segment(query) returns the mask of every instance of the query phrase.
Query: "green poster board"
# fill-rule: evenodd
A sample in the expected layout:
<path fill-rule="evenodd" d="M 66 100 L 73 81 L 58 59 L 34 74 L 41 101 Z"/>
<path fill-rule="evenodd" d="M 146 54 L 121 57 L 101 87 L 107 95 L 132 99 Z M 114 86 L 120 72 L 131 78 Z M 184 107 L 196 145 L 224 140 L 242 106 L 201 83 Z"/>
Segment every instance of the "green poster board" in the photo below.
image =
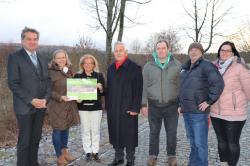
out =
<path fill-rule="evenodd" d="M 72 100 L 97 100 L 97 79 L 84 79 L 72 78 L 68 78 L 67 81 L 67 97 L 68 97 Z"/>

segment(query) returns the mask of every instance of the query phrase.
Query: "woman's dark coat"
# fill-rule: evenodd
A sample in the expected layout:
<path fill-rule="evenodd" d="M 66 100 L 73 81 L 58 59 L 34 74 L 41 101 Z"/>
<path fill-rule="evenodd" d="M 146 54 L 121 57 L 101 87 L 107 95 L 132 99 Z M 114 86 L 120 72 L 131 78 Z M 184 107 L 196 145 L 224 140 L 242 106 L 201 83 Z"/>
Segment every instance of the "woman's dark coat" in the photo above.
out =
<path fill-rule="evenodd" d="M 89 79 L 97 79 L 97 83 L 103 84 L 102 85 L 103 89 L 103 93 L 102 91 L 101 93 L 99 89 L 97 89 L 97 100 L 84 100 L 80 103 L 77 104 L 78 106 L 79 111 L 91 111 L 102 110 L 102 96 L 104 96 L 105 90 L 105 83 L 104 78 L 102 73 L 100 73 L 93 71 L 89 77 L 85 72 L 75 74 L 74 77 L 74 78 Z M 88 105 L 85 103 L 90 103 L 94 105 Z"/>

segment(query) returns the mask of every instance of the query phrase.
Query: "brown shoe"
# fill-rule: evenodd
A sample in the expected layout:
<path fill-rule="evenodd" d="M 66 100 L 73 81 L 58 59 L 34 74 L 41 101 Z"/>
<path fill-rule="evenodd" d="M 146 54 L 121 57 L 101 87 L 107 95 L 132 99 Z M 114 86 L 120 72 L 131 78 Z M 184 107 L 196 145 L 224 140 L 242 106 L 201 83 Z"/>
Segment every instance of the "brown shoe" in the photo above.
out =
<path fill-rule="evenodd" d="M 63 154 L 65 159 L 69 162 L 71 162 L 75 160 L 76 158 L 71 155 L 66 148 L 63 148 L 62 150 L 62 154 Z"/>
<path fill-rule="evenodd" d="M 168 157 L 168 166 L 177 166 L 177 162 L 176 157 Z"/>
<path fill-rule="evenodd" d="M 156 165 L 157 157 L 155 156 L 149 156 L 147 163 L 148 166 L 155 166 Z"/>
<path fill-rule="evenodd" d="M 96 162 L 100 162 L 100 158 L 98 153 L 93 153 L 92 158 L 93 156 L 93 158 Z"/>
<path fill-rule="evenodd" d="M 69 162 L 65 159 L 63 154 L 59 156 L 57 160 L 57 165 L 60 166 L 66 166 Z"/>

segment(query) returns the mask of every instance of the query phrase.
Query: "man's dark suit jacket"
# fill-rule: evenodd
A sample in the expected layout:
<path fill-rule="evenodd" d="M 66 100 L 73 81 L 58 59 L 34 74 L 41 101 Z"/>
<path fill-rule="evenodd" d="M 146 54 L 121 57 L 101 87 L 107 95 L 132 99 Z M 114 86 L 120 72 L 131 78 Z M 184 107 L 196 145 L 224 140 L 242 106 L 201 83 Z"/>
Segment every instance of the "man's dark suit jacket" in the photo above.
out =
<path fill-rule="evenodd" d="M 13 94 L 14 110 L 16 114 L 27 114 L 34 113 L 38 110 L 31 105 L 32 98 L 44 99 L 48 100 L 50 96 L 50 92 L 51 86 L 50 79 L 48 73 L 48 58 L 37 54 L 37 58 L 40 65 L 39 72 L 32 62 L 29 56 L 23 48 L 18 51 L 14 53 L 9 55 L 8 60 L 8 84 Z"/>

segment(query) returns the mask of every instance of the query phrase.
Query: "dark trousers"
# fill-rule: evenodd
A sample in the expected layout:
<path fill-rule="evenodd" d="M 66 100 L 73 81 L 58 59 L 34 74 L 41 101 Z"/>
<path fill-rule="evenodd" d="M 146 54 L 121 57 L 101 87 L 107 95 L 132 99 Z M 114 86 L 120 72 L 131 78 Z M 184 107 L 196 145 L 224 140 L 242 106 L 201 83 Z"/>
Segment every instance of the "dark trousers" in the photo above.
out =
<path fill-rule="evenodd" d="M 40 140 L 41 138 L 43 121 L 45 112 L 41 110 L 40 110 L 36 112 L 36 113 L 24 115 L 16 115 L 19 129 L 19 132 L 17 146 L 17 166 L 38 166 L 37 156 L 39 145 Z"/>
<path fill-rule="evenodd" d="M 218 143 L 218 150 L 221 162 L 228 162 L 228 165 L 231 166 L 236 166 L 239 159 L 240 153 L 240 146 L 239 141 L 242 129 L 245 123 L 245 121 L 227 121 L 222 119 L 211 117 L 213 127 L 215 131 L 217 137 Z"/>
<path fill-rule="evenodd" d="M 134 161 L 135 159 L 135 146 L 134 148 L 130 147 L 125 147 L 127 148 L 115 148 L 115 158 L 116 160 L 120 160 L 124 159 L 124 149 L 126 149 L 126 157 L 127 161 Z"/>
<path fill-rule="evenodd" d="M 52 140 L 56 154 L 57 158 L 58 157 L 63 153 L 61 152 L 63 148 L 67 148 L 68 140 L 69 133 L 69 129 L 63 130 L 61 130 L 53 129 L 52 138 Z"/>
<path fill-rule="evenodd" d="M 170 156 L 175 156 L 176 154 L 176 140 L 177 132 L 178 116 L 177 107 L 178 107 L 177 103 L 169 104 L 168 106 L 162 107 L 158 107 L 153 104 L 149 102 L 149 104 L 148 111 L 149 109 L 148 117 L 150 129 L 149 151 L 149 155 L 154 156 L 158 156 L 159 152 L 159 137 L 162 124 L 162 120 L 164 123 L 165 129 L 167 137 L 167 141 L 166 145 L 167 155 Z"/>

